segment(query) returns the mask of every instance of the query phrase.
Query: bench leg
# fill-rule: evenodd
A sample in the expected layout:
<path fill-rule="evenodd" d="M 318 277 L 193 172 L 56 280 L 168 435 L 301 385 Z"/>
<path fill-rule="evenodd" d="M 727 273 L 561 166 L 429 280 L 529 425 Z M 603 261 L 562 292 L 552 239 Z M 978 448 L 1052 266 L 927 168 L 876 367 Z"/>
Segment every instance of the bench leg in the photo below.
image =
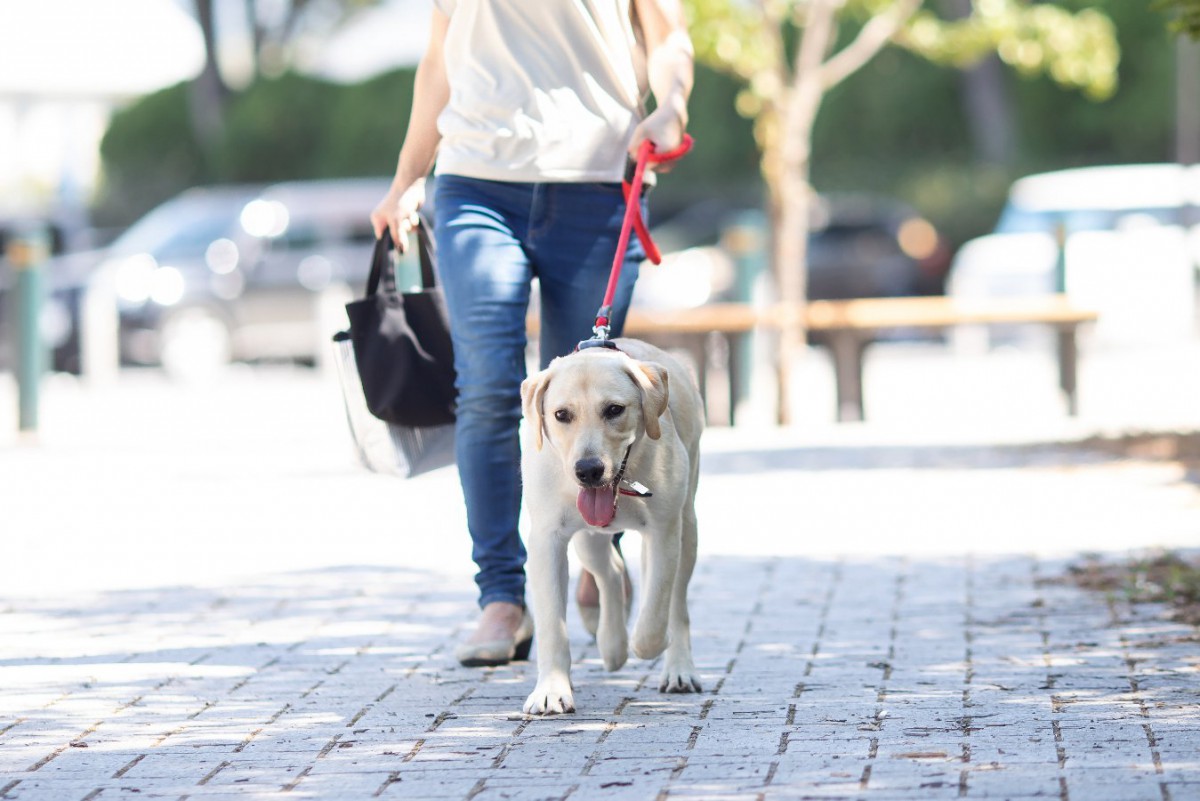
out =
<path fill-rule="evenodd" d="M 863 358 L 866 342 L 854 332 L 848 331 L 829 331 L 830 347 L 834 364 L 837 393 L 837 422 L 857 422 L 865 419 L 863 397 Z"/>
<path fill-rule="evenodd" d="M 1060 386 L 1064 394 L 1067 404 L 1067 408 L 1069 416 L 1077 416 L 1078 412 L 1077 387 L 1077 369 L 1078 355 L 1075 325 L 1062 325 L 1057 328 L 1057 337 Z"/>
<path fill-rule="evenodd" d="M 742 388 L 743 372 L 749 359 L 744 359 L 744 343 L 748 336 L 743 333 L 728 333 L 724 334 L 727 347 L 727 361 L 729 418 L 728 423 L 732 428 L 736 423 L 736 409 L 743 396 Z"/>

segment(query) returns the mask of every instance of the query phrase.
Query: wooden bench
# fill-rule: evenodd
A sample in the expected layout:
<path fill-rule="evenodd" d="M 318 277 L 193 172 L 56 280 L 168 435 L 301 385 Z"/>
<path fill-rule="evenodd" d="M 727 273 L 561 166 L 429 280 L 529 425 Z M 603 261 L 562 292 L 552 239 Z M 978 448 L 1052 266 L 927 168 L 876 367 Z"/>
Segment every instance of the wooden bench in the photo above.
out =
<path fill-rule="evenodd" d="M 830 346 L 835 370 L 839 421 L 864 420 L 863 358 L 866 347 L 883 333 L 897 329 L 939 330 L 962 325 L 1037 324 L 1056 329 L 1060 387 L 1066 397 L 1068 413 L 1077 414 L 1077 328 L 1098 318 L 1095 311 L 1078 307 L 1061 294 L 1046 296 L 964 301 L 945 297 L 886 298 L 811 302 L 803 309 L 806 328 Z M 689 338 L 703 370 L 704 337 L 716 331 L 730 339 L 731 411 L 736 400 L 737 372 L 745 368 L 736 359 L 738 339 L 757 329 L 780 329 L 790 309 L 781 305 L 758 307 L 743 303 L 716 303 L 684 310 L 660 311 L 629 310 L 624 333 L 650 340 Z"/>

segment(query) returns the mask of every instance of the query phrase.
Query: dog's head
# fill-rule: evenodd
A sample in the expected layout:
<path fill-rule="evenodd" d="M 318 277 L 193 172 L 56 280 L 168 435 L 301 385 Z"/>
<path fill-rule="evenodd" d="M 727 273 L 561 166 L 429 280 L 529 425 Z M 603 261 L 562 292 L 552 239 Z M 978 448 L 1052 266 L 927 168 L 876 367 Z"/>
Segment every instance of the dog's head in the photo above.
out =
<path fill-rule="evenodd" d="M 564 470 L 585 489 L 611 485 L 629 447 L 643 432 L 652 440 L 661 437 L 660 418 L 666 411 L 668 403 L 668 372 L 658 363 L 638 361 L 621 352 L 595 349 L 554 360 L 548 368 L 526 378 L 521 387 L 523 409 L 537 449 L 541 450 L 548 440 L 563 462 Z"/>

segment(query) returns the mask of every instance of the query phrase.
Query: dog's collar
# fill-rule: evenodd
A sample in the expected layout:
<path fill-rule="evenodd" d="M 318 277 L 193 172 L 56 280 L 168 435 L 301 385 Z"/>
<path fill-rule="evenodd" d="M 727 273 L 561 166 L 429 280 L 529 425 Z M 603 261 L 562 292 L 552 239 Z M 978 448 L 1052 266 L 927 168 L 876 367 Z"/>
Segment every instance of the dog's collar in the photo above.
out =
<path fill-rule="evenodd" d="M 606 337 L 598 335 L 590 339 L 579 342 L 575 348 L 575 352 L 579 352 L 593 348 L 602 348 L 622 352 L 620 348 L 611 340 Z"/>
<path fill-rule="evenodd" d="M 628 447 L 625 455 L 613 481 L 614 493 L 614 513 L 619 495 L 639 497 L 652 497 L 652 492 L 638 481 L 623 478 L 632 449 L 633 442 Z M 626 490 L 621 484 L 626 484 L 630 488 Z"/>

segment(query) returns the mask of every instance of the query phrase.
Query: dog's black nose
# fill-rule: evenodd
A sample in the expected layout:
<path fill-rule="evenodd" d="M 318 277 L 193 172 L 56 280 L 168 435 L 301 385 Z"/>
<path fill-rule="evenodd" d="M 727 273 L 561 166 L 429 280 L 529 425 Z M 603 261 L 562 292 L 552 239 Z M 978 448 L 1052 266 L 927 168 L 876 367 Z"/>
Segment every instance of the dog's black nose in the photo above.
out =
<path fill-rule="evenodd" d="M 602 482 L 605 470 L 603 462 L 598 457 L 587 457 L 577 461 L 575 465 L 575 475 L 582 485 L 590 487 L 594 487 L 599 486 Z"/>

